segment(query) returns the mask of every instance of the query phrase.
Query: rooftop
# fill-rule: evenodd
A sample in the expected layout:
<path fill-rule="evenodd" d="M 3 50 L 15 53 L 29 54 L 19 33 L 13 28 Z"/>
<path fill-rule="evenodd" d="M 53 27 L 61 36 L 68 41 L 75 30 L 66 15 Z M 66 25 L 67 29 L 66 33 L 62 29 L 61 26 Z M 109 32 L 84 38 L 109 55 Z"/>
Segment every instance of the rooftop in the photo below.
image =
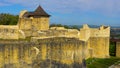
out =
<path fill-rule="evenodd" d="M 50 17 L 50 15 L 46 13 L 42 7 L 40 6 L 38 6 L 36 10 L 32 12 L 27 12 L 22 16 L 25 17 L 32 17 L 36 18 L 43 17 Z"/>

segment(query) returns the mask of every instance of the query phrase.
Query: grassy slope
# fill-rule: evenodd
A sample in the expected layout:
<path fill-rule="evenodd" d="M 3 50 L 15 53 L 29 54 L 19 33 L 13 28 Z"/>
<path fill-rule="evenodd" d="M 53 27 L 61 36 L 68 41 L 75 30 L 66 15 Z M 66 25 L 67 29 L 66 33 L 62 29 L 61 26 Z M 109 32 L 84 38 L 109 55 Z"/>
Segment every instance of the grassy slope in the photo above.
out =
<path fill-rule="evenodd" d="M 91 59 L 87 59 L 86 64 L 87 62 L 87 68 L 107 68 L 113 64 L 118 61 L 120 61 L 120 58 L 112 57 L 111 58 L 99 59 L 94 59 L 96 58 Z"/>

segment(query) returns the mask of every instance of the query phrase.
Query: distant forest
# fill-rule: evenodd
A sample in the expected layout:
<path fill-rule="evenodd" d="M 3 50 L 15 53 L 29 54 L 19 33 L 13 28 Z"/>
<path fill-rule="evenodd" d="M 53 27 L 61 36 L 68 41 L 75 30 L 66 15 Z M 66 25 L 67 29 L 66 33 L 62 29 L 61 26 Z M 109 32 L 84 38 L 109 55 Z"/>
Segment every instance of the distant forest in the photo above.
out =
<path fill-rule="evenodd" d="M 20 16 L 7 13 L 0 13 L 0 25 L 16 25 L 18 23 L 18 19 L 19 17 Z M 64 27 L 68 29 L 78 29 L 78 31 L 81 27 L 82 29 L 82 25 L 66 25 L 58 24 L 54 23 L 56 24 L 50 24 L 50 27 L 54 27 L 55 26 L 60 27 Z M 95 25 L 89 25 L 89 27 L 94 28 L 99 28 L 101 26 Z M 119 26 L 113 26 L 110 28 L 120 28 Z"/>
<path fill-rule="evenodd" d="M 0 25 L 16 25 L 18 21 L 19 16 L 18 15 L 14 15 L 7 13 L 0 13 Z M 51 24 L 50 27 L 55 27 L 55 26 L 59 27 L 63 27 L 73 29 L 78 29 L 82 26 L 73 25 L 69 25 L 55 24 Z"/>
<path fill-rule="evenodd" d="M 78 30 L 83 26 L 75 25 L 68 25 L 56 24 L 50 24 L 50 27 L 65 27 L 67 29 L 78 29 Z"/>
<path fill-rule="evenodd" d="M 19 16 L 18 15 L 14 15 L 7 13 L 1 13 L 0 16 L 0 25 L 16 25 L 18 21 Z"/>

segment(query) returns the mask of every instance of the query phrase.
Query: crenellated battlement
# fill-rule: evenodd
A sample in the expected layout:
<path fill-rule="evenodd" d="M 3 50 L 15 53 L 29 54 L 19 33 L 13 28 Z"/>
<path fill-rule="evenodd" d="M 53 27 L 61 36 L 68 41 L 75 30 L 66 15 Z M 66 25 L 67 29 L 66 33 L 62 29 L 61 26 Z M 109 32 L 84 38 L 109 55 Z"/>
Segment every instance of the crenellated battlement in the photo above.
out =
<path fill-rule="evenodd" d="M 93 37 L 110 37 L 110 27 L 108 26 L 101 26 L 101 27 L 97 29 L 91 28 L 90 31 L 91 31 L 90 36 Z"/>
<path fill-rule="evenodd" d="M 82 26 L 84 27 L 79 30 L 75 29 L 66 29 L 63 27 L 52 27 L 47 30 L 40 30 L 32 31 L 31 26 L 30 24 L 21 24 L 23 25 L 27 25 L 25 26 L 20 28 L 19 25 L 11 26 L 0 25 L 0 29 L 1 39 L 3 38 L 4 39 L 8 39 L 6 38 L 11 39 L 18 39 L 22 37 L 19 35 L 23 35 L 24 33 L 25 37 L 31 36 L 40 37 L 53 37 L 51 36 L 60 37 L 70 37 L 79 38 L 81 40 L 86 41 L 91 37 L 109 37 L 110 35 L 110 27 L 101 26 L 100 28 L 91 28 L 86 24 Z M 29 22 L 26 23 L 30 23 L 30 20 L 28 19 L 24 19 L 25 22 L 25 20 Z M 15 35 L 14 36 L 14 37 L 11 36 Z M 31 34 L 32 33 L 34 34 Z M 9 37 L 6 37 L 7 36 Z"/>
<path fill-rule="evenodd" d="M 108 26 L 100 26 L 100 28 L 91 28 L 86 24 L 82 26 L 84 27 L 80 29 L 80 39 L 83 40 L 87 41 L 90 37 L 110 37 L 110 27 Z"/>
<path fill-rule="evenodd" d="M 0 38 L 3 39 L 17 39 L 21 38 L 25 39 L 27 37 L 53 37 L 53 36 L 56 37 L 70 37 L 79 38 L 81 40 L 86 41 L 91 37 L 109 37 L 110 35 L 110 27 L 102 26 L 99 28 L 91 28 L 86 24 L 83 25 L 83 28 L 80 28 L 80 30 L 74 29 L 66 29 L 63 27 L 53 27 L 49 28 L 49 19 L 50 15 L 49 15 L 39 6 L 35 11 L 31 12 L 30 12 L 26 10 L 21 11 L 19 15 L 19 19 L 18 24 L 14 26 L 10 26 L 0 25 L 0 27 L 1 33 L 0 31 L 1 36 Z M 13 33 L 9 31 L 14 31 Z M 13 36 L 14 34 L 14 38 Z M 7 36 L 9 37 L 6 37 Z"/>

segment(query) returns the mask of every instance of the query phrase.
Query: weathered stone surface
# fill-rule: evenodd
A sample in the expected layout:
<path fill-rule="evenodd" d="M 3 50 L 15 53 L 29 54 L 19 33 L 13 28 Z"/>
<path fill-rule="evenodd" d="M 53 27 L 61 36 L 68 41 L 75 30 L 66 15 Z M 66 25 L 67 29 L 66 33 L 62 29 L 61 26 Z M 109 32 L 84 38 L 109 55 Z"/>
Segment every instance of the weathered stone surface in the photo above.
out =
<path fill-rule="evenodd" d="M 117 42 L 116 45 L 116 57 L 120 57 L 120 42 Z"/>
<path fill-rule="evenodd" d="M 18 26 L 17 25 L 13 26 L 9 26 L 5 25 L 7 26 L 3 25 L 0 25 L 0 39 L 18 39 L 19 38 L 18 35 Z"/>
<path fill-rule="evenodd" d="M 110 27 L 101 26 L 100 28 L 89 28 L 88 25 L 85 24 L 80 30 L 72 29 L 66 29 L 63 27 L 53 27 L 49 29 L 49 16 L 40 16 L 34 17 L 30 16 L 24 17 L 22 16 L 28 11 L 22 11 L 19 16 L 19 20 L 17 25 L 13 26 L 7 26 L 1 25 L 0 28 L 0 38 L 3 39 L 7 39 L 5 40 L 0 40 L 0 67 L 3 68 L 49 68 L 82 68 L 86 65 L 85 64 L 83 61 L 84 59 L 96 57 L 94 58 L 104 58 L 109 57 L 109 43 L 110 31 Z M 21 41 L 18 39 L 21 39 L 25 41 Z M 28 39 L 29 41 L 29 42 L 24 40 Z M 18 40 L 13 40 L 13 39 L 17 39 Z M 6 40 L 9 39 L 11 40 Z"/>
<path fill-rule="evenodd" d="M 11 40 L 5 41 L 1 40 L 0 45 L 0 68 L 49 68 L 47 67 L 52 68 L 81 68 L 85 67 L 83 63 L 83 59 L 86 58 L 83 56 L 84 50 L 83 51 L 84 42 L 77 39 L 71 38 L 51 38 L 47 39 L 40 39 L 36 42 L 14 41 L 9 41 Z"/>
<path fill-rule="evenodd" d="M 108 58 L 109 56 L 109 37 L 96 37 L 98 38 L 94 37 L 92 37 L 89 39 L 89 43 L 88 43 L 90 46 L 91 47 L 87 50 L 89 50 L 89 55 L 90 53 L 91 57 L 96 58 Z"/>

